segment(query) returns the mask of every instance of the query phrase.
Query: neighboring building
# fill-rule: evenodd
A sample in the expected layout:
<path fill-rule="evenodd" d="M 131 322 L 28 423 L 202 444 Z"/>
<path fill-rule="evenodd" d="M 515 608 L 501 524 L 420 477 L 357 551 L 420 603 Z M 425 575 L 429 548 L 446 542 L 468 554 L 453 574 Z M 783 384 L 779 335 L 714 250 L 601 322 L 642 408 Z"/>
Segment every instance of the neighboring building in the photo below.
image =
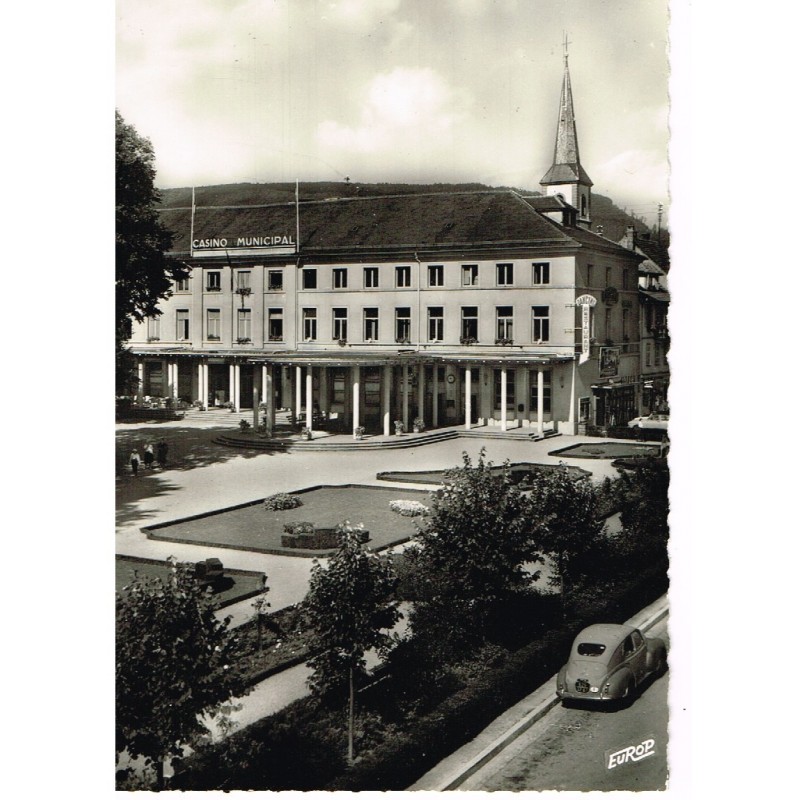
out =
<path fill-rule="evenodd" d="M 638 234 L 629 226 L 625 237 L 620 241 L 621 245 L 635 252 L 644 258 L 639 267 L 640 336 L 642 386 L 640 408 L 640 414 L 668 412 L 669 367 L 668 363 L 669 337 L 667 317 L 670 298 L 667 281 L 670 261 L 668 248 L 656 240 L 651 239 L 649 234 Z"/>
<path fill-rule="evenodd" d="M 525 426 L 542 435 L 556 429 L 571 434 L 587 427 L 623 424 L 638 413 L 640 369 L 637 269 L 642 256 L 587 229 L 591 221 L 591 182 L 579 162 L 568 67 L 565 63 L 554 163 L 541 182 L 547 196 L 526 196 L 506 190 L 356 198 L 259 206 L 257 186 L 229 207 L 203 206 L 201 191 L 188 207 L 162 209 L 162 219 L 175 234 L 175 254 L 191 267 L 191 274 L 161 306 L 162 316 L 135 326 L 131 346 L 138 360 L 142 396 L 167 396 L 214 406 L 229 401 L 237 408 L 250 407 L 256 401 L 294 409 L 297 413 L 338 419 L 346 431 L 362 425 L 372 432 L 390 434 L 393 421 L 421 418 L 428 427 L 463 425 Z"/>

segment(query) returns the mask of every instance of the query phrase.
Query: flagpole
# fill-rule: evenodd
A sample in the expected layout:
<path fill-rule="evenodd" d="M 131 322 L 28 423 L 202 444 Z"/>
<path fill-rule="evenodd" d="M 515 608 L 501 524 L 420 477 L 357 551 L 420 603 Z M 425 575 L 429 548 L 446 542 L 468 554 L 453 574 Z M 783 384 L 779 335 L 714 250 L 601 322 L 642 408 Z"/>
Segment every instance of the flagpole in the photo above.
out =
<path fill-rule="evenodd" d="M 296 206 L 296 252 L 299 253 L 300 229 L 299 202 L 299 180 L 296 179 L 296 190 L 295 194 Z"/>
<path fill-rule="evenodd" d="M 191 213 L 190 234 L 190 239 L 189 246 L 190 254 L 193 255 L 194 228 L 195 220 L 195 187 L 192 187 Z"/>

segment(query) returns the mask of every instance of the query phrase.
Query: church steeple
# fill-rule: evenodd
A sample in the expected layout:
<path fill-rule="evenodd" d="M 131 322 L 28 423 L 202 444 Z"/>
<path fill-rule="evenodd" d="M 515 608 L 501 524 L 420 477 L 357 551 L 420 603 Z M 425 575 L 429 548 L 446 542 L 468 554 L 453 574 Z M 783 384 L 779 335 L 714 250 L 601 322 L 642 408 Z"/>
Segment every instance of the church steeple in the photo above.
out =
<path fill-rule="evenodd" d="M 578 223 L 585 227 L 590 227 L 591 219 L 591 191 L 592 181 L 580 163 L 576 126 L 568 62 L 568 40 L 565 33 L 564 44 L 564 70 L 559 111 L 559 117 L 555 143 L 553 164 L 539 183 L 548 195 L 562 194 L 568 203 L 578 209 Z"/>

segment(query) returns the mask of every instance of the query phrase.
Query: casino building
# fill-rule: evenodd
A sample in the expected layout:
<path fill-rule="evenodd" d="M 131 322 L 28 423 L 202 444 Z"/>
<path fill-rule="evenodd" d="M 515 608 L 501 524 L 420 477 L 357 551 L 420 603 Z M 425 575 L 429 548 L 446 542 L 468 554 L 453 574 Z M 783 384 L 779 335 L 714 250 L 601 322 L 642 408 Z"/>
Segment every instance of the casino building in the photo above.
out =
<path fill-rule="evenodd" d="M 417 417 L 429 428 L 453 426 L 529 427 L 534 434 L 582 432 L 586 427 L 623 424 L 638 413 L 641 400 L 638 272 L 642 254 L 591 231 L 591 181 L 580 162 L 568 66 L 565 62 L 553 164 L 541 181 L 543 196 L 529 196 L 506 190 L 350 198 L 259 205 L 257 189 L 228 206 L 204 205 L 202 190 L 184 207 L 162 208 L 162 220 L 174 233 L 174 255 L 191 267 L 190 277 L 175 284 L 173 294 L 160 304 L 161 315 L 136 326 L 130 344 L 138 363 L 140 397 L 168 397 L 209 406 L 229 403 L 238 410 L 263 402 L 268 412 L 287 406 L 307 420 L 336 420 L 341 429 L 389 435 L 398 419 L 408 428 Z"/>

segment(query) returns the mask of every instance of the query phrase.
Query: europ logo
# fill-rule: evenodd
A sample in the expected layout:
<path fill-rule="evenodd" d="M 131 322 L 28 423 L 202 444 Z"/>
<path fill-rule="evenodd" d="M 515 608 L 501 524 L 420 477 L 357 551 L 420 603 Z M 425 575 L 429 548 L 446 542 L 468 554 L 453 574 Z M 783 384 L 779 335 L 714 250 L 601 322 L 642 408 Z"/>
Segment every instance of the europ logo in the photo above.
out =
<path fill-rule="evenodd" d="M 605 752 L 607 770 L 613 769 L 629 762 L 637 762 L 656 754 L 655 740 L 652 736 L 644 739 L 641 743 L 627 746 L 621 749 L 613 751 L 609 750 Z"/>

